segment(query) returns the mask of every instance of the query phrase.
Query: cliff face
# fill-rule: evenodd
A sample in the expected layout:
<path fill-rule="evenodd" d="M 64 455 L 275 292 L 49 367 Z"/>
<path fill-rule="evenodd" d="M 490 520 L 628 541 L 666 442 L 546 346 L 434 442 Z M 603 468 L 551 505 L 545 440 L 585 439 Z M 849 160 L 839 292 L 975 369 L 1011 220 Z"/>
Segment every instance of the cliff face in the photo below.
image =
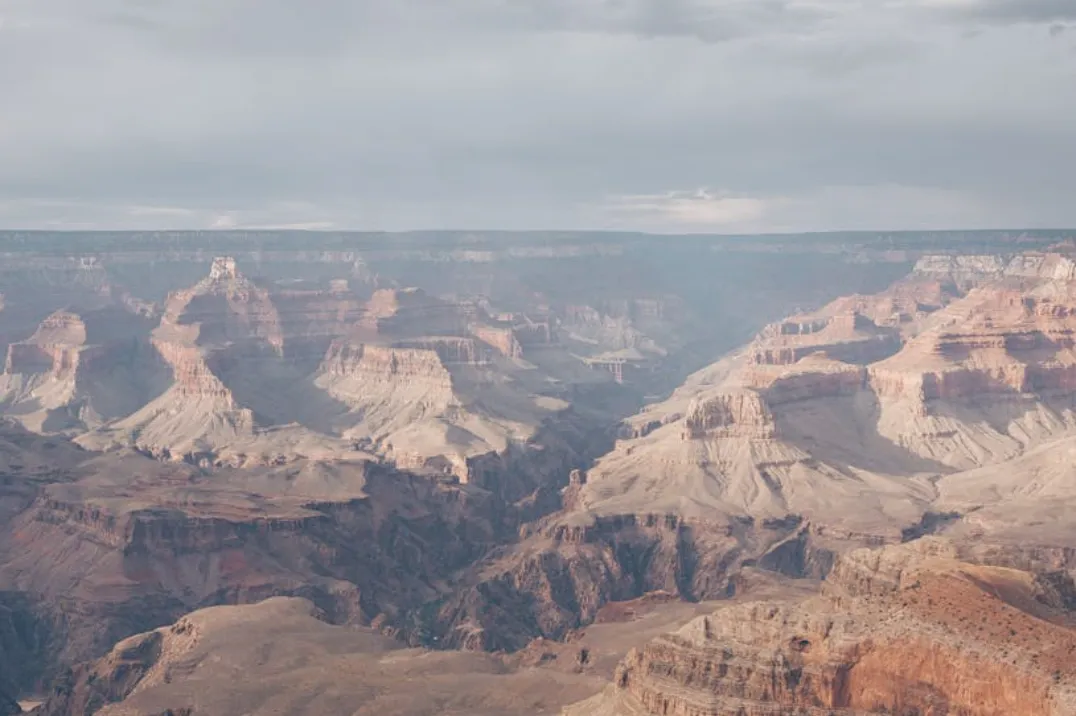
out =
<path fill-rule="evenodd" d="M 1061 468 L 1069 447 L 1050 442 L 1072 434 L 1071 388 L 1065 377 L 1072 354 L 1072 285 L 1046 264 L 1042 262 L 1030 278 L 991 277 L 989 264 L 970 263 L 978 273 L 962 289 L 947 278 L 935 281 L 923 271 L 877 295 L 841 299 L 819 311 L 771 324 L 749 346 L 694 377 L 665 403 L 649 407 L 592 468 L 575 474 L 563 495 L 565 510 L 527 533 L 518 548 L 485 562 L 466 593 L 441 614 L 449 643 L 513 648 L 529 633 L 557 637 L 591 618 L 602 603 L 661 590 L 691 598 L 713 598 L 725 594 L 742 564 L 755 564 L 796 576 L 825 576 L 835 556 L 857 546 L 892 543 L 936 530 L 979 536 L 1004 524 L 1015 538 L 1036 533 L 1018 526 L 1049 510 L 1051 526 L 1065 508 L 1045 505 L 1046 499 L 1072 499 Z M 1040 534 L 1046 544 L 1062 546 L 1071 535 L 1059 527 Z M 1004 522 L 1004 503 L 1019 494 L 1023 503 L 1011 522 Z M 529 623 L 507 617 L 519 610 L 538 615 Z M 487 622 L 479 614 L 492 603 L 500 616 Z M 1038 462 L 1009 462 L 1042 448 Z M 797 696 L 805 709 L 822 692 Z M 1030 470 L 1039 478 L 1021 486 L 1018 476 Z"/>
<path fill-rule="evenodd" d="M 195 286 L 172 292 L 149 342 L 172 376 L 171 386 L 139 405 L 80 438 L 82 444 L 99 450 L 131 445 L 156 457 L 208 465 L 255 465 L 322 457 L 352 458 L 361 450 L 370 451 L 400 467 L 469 479 L 468 461 L 524 445 L 541 429 L 542 423 L 569 407 L 570 391 L 546 372 L 519 361 L 524 350 L 509 321 L 495 321 L 479 300 L 441 300 L 419 289 L 379 288 L 363 301 L 345 280 L 335 280 L 327 290 L 284 288 L 246 278 L 231 257 L 218 257 Z M 51 360 L 38 341 L 21 361 Z"/>
<path fill-rule="evenodd" d="M 826 315 L 795 317 L 770 326 L 762 331 L 752 348 L 749 359 L 754 365 L 783 366 L 791 365 L 813 354 L 820 354 L 837 361 L 855 364 L 873 363 L 895 353 L 900 347 L 899 334 L 893 329 L 880 326 L 868 317 L 853 311 Z"/>
<path fill-rule="evenodd" d="M 363 301 L 343 283 L 337 282 L 327 290 L 280 290 L 244 277 L 231 257 L 217 257 L 210 267 L 209 274 L 192 286 L 169 294 L 160 322 L 150 339 L 157 357 L 172 373 L 171 386 L 96 432 L 82 437 L 83 444 L 99 449 L 129 444 L 161 458 L 245 464 L 267 463 L 337 450 L 343 456 L 350 452 L 334 435 L 316 432 L 320 415 L 331 419 L 332 402 L 309 387 L 310 378 L 333 339 L 347 331 L 360 316 Z"/>
<path fill-rule="evenodd" d="M 569 304 L 563 307 L 561 324 L 558 329 L 571 339 L 602 345 L 609 351 L 636 350 L 647 357 L 656 358 L 661 357 L 680 348 L 679 342 L 672 338 L 671 327 L 687 322 L 686 312 L 680 301 L 672 297 L 600 302 L 596 306 Z"/>
<path fill-rule="evenodd" d="M 464 344 L 460 342 L 432 344 L 433 348 L 419 348 L 356 344 L 344 341 L 337 341 L 329 348 L 322 365 L 322 370 L 326 375 L 342 378 L 354 378 L 379 379 L 387 381 L 404 380 L 418 380 L 446 390 L 451 388 L 451 377 L 437 348 L 441 348 L 446 357 L 463 358 L 463 362 L 474 359 L 474 344 Z"/>
<path fill-rule="evenodd" d="M 113 305 L 82 312 L 58 311 L 45 318 L 31 338 L 8 345 L 4 371 L 0 376 L 0 404 L 23 425 L 40 432 L 83 430 L 126 415 L 163 390 L 166 384 L 165 370 L 147 342 L 149 319 L 122 306 Z"/>
<path fill-rule="evenodd" d="M 1055 253 L 1028 252 L 1014 255 L 987 255 L 971 256 L 949 255 L 930 255 L 920 258 L 915 265 L 914 274 L 938 280 L 952 281 L 965 286 L 977 285 L 987 281 L 1006 279 L 1021 281 L 1076 281 L 1076 263 L 1070 257 Z"/>
<path fill-rule="evenodd" d="M 697 401 L 690 406 L 687 413 L 684 417 L 685 439 L 700 439 L 707 436 L 723 437 L 738 436 L 766 439 L 774 436 L 776 430 L 772 413 L 760 394 L 749 390 L 723 393 L 707 399 Z"/>
<path fill-rule="evenodd" d="M 631 600 L 656 592 L 691 601 L 721 599 L 737 593 L 741 568 L 751 565 L 794 577 L 819 577 L 829 570 L 833 555 L 819 536 L 800 519 L 707 521 L 668 513 L 644 513 L 596 518 L 587 522 L 567 523 L 554 517 L 524 531 L 521 543 L 498 553 L 471 570 L 452 598 L 443 604 L 435 618 L 440 643 L 463 649 L 512 650 L 522 648 L 535 636 L 559 640 L 594 620 L 606 604 Z M 846 544 L 856 538 L 846 535 Z"/>
<path fill-rule="evenodd" d="M 1076 368 L 1076 282 L 1068 280 L 1067 258 L 1047 255 L 1000 261 L 924 259 L 916 275 L 879 294 L 841 299 L 819 311 L 771 324 L 742 352 L 699 375 L 698 386 L 686 385 L 663 405 L 651 406 L 636 430 L 590 472 L 588 484 L 579 490 L 577 505 L 584 509 L 633 513 L 654 499 L 669 501 L 667 486 L 676 484 L 685 511 L 700 503 L 722 512 L 779 517 L 784 510 L 823 523 L 882 508 L 851 530 L 891 534 L 896 521 L 912 518 L 932 499 L 930 488 L 909 478 L 999 464 L 1076 430 L 1071 406 Z M 943 271 L 962 270 L 970 289 L 944 288 L 923 278 Z M 854 507 L 870 493 L 888 495 L 889 504 Z"/>
<path fill-rule="evenodd" d="M 549 259 L 561 246 L 539 262 L 511 247 L 413 249 L 403 240 L 381 252 L 308 252 L 296 272 L 363 277 L 361 259 L 431 291 L 333 283 L 327 291 L 248 280 L 233 261 L 177 252 L 199 269 L 169 301 L 151 342 L 172 383 L 169 392 L 80 439 L 85 445 L 126 446 L 175 462 L 97 467 L 34 498 L 34 489 L 12 491 L 11 514 L 30 508 L 2 525 L 0 585 L 39 598 L 68 660 L 98 654 L 116 638 L 159 625 L 193 608 L 293 593 L 310 598 L 334 621 L 371 624 L 416 643 L 483 649 L 520 649 L 536 636 L 565 637 L 597 617 L 604 604 L 657 592 L 686 599 L 722 598 L 739 589 L 741 568 L 753 566 L 799 577 L 823 577 L 840 551 L 958 525 L 974 528 L 1000 498 L 995 477 L 971 480 L 951 518 L 924 519 L 960 469 L 996 465 L 1069 433 L 1071 300 L 1053 269 L 976 266 L 965 262 L 961 282 L 928 269 L 878 295 L 857 295 L 774 323 L 794 305 L 812 305 L 898 272 L 802 255 L 787 265 L 775 254 L 756 275 L 736 254 L 680 274 L 655 250 L 633 275 L 609 274 L 615 255 L 565 246 L 564 255 L 592 257 L 570 269 Z M 808 709 L 849 697 L 845 708 L 867 708 L 886 662 L 863 645 L 861 679 L 839 687 L 847 652 L 836 643 L 802 666 L 811 679 L 790 686 L 782 664 L 738 669 L 751 695 L 766 689 Z M 58 320 L 13 360 L 26 375 L 99 378 L 120 352 L 98 353 L 90 317 L 73 310 L 86 329 L 82 344 L 74 321 Z M 634 419 L 614 447 L 615 422 L 642 398 L 770 321 L 742 352 L 692 378 L 673 397 Z M 1006 495 L 1062 494 L 1066 476 L 1060 471 L 1044 492 L 1040 480 L 1005 482 Z M 242 253 L 242 266 L 283 273 L 297 254 Z M 960 660 L 945 648 L 907 637 L 914 660 Z M 1071 564 L 1062 544 L 1035 544 L 1041 559 Z M 602 371 L 639 363 L 638 382 L 620 383 Z M 382 464 L 380 477 L 349 469 L 357 463 Z M 709 677 L 687 670 L 675 677 L 695 684 Z M 804 627 L 809 642 L 825 641 L 827 632 Z M 894 691 L 875 702 L 899 710 Z M 918 679 L 912 665 L 892 678 Z"/>
<path fill-rule="evenodd" d="M 333 622 L 371 624 L 402 633 L 420 643 L 427 639 L 409 620 L 414 609 L 439 597 L 439 584 L 511 534 L 520 517 L 493 497 L 377 466 L 309 466 L 298 475 L 289 466 L 261 477 L 251 486 L 243 470 L 222 470 L 207 478 L 185 465 L 164 465 L 131 455 L 121 465 L 108 458 L 93 466 L 99 472 L 82 482 L 51 486 L 0 533 L 0 585 L 35 597 L 53 634 L 50 663 L 71 664 L 96 656 L 122 637 L 158 626 L 201 606 L 254 602 L 278 594 L 310 597 Z M 260 491 L 279 493 L 286 484 L 292 497 L 264 498 Z M 115 496 L 130 492 L 140 495 L 134 505 Z M 342 485 L 328 492 L 325 484 Z"/>
<path fill-rule="evenodd" d="M 497 350 L 504 357 L 517 359 L 523 357 L 523 345 L 516 333 L 511 327 L 497 326 L 492 326 L 484 324 L 472 324 L 469 331 L 477 338 Z"/>
<path fill-rule="evenodd" d="M 802 602 L 741 605 L 720 610 L 631 653 L 618 669 L 613 687 L 602 695 L 567 711 L 571 714 L 639 713 L 681 716 L 769 715 L 783 713 L 862 715 L 881 713 L 1055 716 L 1071 712 L 1076 700 L 1076 674 L 1067 655 L 1076 645 L 1070 614 L 1053 606 L 1033 574 L 960 563 L 944 545 L 926 544 L 855 553 L 838 561 L 821 595 Z"/>
<path fill-rule="evenodd" d="M 46 665 L 46 654 L 49 638 L 46 627 L 36 612 L 34 603 L 24 595 L 0 591 L 0 715 L 22 713 L 15 700 L 27 683 L 32 683 Z"/>
<path fill-rule="evenodd" d="M 381 289 L 375 292 L 367 304 L 363 317 L 359 320 L 357 335 L 364 339 L 375 339 L 380 336 L 387 336 L 391 338 L 411 338 L 425 336 L 458 335 L 466 332 L 467 316 L 459 311 L 458 307 L 430 296 L 420 288 L 403 289 Z"/>

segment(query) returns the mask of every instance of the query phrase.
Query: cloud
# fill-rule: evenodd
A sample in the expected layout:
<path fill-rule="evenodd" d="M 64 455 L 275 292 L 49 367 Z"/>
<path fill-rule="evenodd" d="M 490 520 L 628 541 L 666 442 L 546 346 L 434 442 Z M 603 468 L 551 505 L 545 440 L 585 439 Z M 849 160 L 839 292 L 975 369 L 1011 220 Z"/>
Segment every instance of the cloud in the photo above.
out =
<path fill-rule="evenodd" d="M 1053 23 L 1076 20 L 1076 4 L 1070 0 L 971 0 L 954 5 L 953 10 L 965 18 L 998 23 Z"/>
<path fill-rule="evenodd" d="M 629 224 L 640 223 L 676 228 L 687 231 L 712 230 L 725 230 L 754 224 L 765 217 L 769 202 L 757 198 L 728 196 L 705 189 L 698 189 L 693 191 L 673 191 L 651 195 L 634 195 L 615 197 L 608 201 L 604 208 L 617 220 L 627 219 Z"/>
<path fill-rule="evenodd" d="M 922 0 L 922 6 L 946 15 L 954 22 L 963 23 L 969 22 L 999 25 L 1030 24 L 1054 24 L 1076 19 L 1076 5 L 1070 0 Z"/>
<path fill-rule="evenodd" d="M 821 229 L 864 224 L 918 226 L 932 223 L 1076 224 L 1076 180 L 1067 169 L 1076 162 L 1076 58 L 1042 37 L 1059 20 L 1045 1 L 1015 3 L 939 0 L 413 0 L 5 0 L 0 36 L 0 198 L 0 226 L 211 226 L 226 216 L 238 226 L 323 226 L 378 229 L 435 228 L 709 227 L 713 230 Z M 684 187 L 721 187 L 700 194 Z"/>
<path fill-rule="evenodd" d="M 690 191 L 672 191 L 651 195 L 613 197 L 599 207 L 606 215 L 609 228 L 641 227 L 647 230 L 671 233 L 773 233 L 809 231 L 822 225 L 833 231 L 882 230 L 896 225 L 913 230 L 969 229 L 996 226 L 1017 226 L 1020 222 L 1012 223 L 1013 207 L 1001 197 L 990 202 L 977 198 L 974 193 L 935 187 L 880 184 L 857 186 L 823 186 L 796 195 L 748 197 L 701 189 Z M 837 212 L 842 217 L 838 222 L 831 217 Z"/>
<path fill-rule="evenodd" d="M 624 35 L 646 38 L 687 38 L 714 43 L 761 35 L 802 34 L 830 18 L 842 2 L 804 2 L 797 0 L 450 0 L 412 0 L 406 3 L 392 3 L 385 0 L 319 0 L 308 5 L 294 0 L 191 0 L 183 5 L 169 1 L 105 0 L 105 8 L 92 15 L 100 23 L 147 34 L 178 47 L 199 47 L 203 50 L 245 54 L 335 53 L 354 41 L 373 42 L 386 30 L 396 33 L 438 33 L 448 27 L 472 36 L 488 33 L 570 33 Z"/>
<path fill-rule="evenodd" d="M 642 37 L 689 37 L 705 42 L 724 42 L 740 38 L 779 34 L 802 35 L 830 17 L 833 13 L 823 4 L 798 3 L 793 0 L 549 0 L 515 3 L 514 7 L 519 20 L 529 26 L 554 31 L 587 32 L 636 35 Z M 502 10 L 509 3 L 501 3 Z"/>

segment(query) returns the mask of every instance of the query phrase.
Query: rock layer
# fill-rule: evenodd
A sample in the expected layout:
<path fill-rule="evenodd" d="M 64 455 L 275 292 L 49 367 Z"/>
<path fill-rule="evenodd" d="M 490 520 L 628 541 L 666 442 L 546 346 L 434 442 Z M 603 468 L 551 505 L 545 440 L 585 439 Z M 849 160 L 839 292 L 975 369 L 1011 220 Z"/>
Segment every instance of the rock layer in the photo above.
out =
<path fill-rule="evenodd" d="M 745 604 L 718 611 L 631 653 L 619 667 L 613 686 L 602 695 L 567 710 L 568 714 L 654 714 L 678 716 L 766 716 L 786 713 L 859 716 L 870 714 L 963 714 L 979 716 L 1061 716 L 1076 707 L 1076 675 L 1069 655 L 1076 646 L 1076 630 L 1054 584 L 1027 573 L 958 562 L 945 544 L 927 543 L 852 554 L 838 562 L 821 595 L 802 602 Z"/>

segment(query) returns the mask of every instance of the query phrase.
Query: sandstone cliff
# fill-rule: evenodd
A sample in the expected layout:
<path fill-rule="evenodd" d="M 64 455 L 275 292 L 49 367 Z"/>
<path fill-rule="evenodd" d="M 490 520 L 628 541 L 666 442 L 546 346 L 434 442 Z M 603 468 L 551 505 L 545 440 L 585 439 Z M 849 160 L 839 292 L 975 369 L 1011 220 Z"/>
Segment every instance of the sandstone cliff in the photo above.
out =
<path fill-rule="evenodd" d="M 1003 261 L 923 260 L 915 276 L 874 297 L 843 298 L 818 312 L 772 324 L 736 357 L 723 362 L 673 395 L 665 406 L 652 406 L 639 418 L 638 427 L 591 471 L 575 502 L 582 510 L 629 514 L 675 493 L 680 514 L 697 508 L 771 517 L 793 512 L 823 523 L 857 521 L 850 529 L 887 535 L 936 497 L 932 482 L 947 473 L 1005 462 L 1076 430 L 1072 406 L 1076 296 L 1076 282 L 1069 280 L 1064 257 L 1045 255 Z M 924 296 L 924 302 L 885 318 L 894 302 L 907 304 L 938 265 L 976 267 L 978 284 L 962 296 L 956 288 Z"/>
<path fill-rule="evenodd" d="M 441 621 L 453 625 L 452 643 L 511 646 L 529 632 L 557 636 L 592 617 L 604 602 L 660 589 L 691 598 L 719 597 L 741 565 L 758 563 L 796 575 L 825 575 L 834 556 L 857 546 L 893 543 L 935 530 L 999 545 L 1008 563 L 1069 564 L 1060 554 L 1073 537 L 1062 517 L 1073 503 L 1065 457 L 1071 454 L 1074 393 L 1064 377 L 1071 354 L 1073 283 L 1049 266 L 1064 262 L 1047 256 L 1029 276 L 992 278 L 981 265 L 976 283 L 963 288 L 918 274 L 877 295 L 840 299 L 822 310 L 772 324 L 744 349 L 694 376 L 665 403 L 649 407 L 631 422 L 615 449 L 575 476 L 563 496 L 566 510 L 529 531 L 521 545 L 482 564 L 465 594 L 442 613 Z M 492 603 L 512 614 L 528 595 L 538 595 L 535 620 L 510 627 L 511 641 L 494 641 L 478 613 Z"/>
<path fill-rule="evenodd" d="M 1076 677 L 1069 654 L 1076 646 L 1073 615 L 1065 610 L 1053 583 L 1019 571 L 960 563 L 949 545 L 927 542 L 877 551 L 853 553 L 839 561 L 824 586 L 823 595 L 802 601 L 746 604 L 719 610 L 630 654 L 620 666 L 613 685 L 601 695 L 566 710 L 566 714 L 710 716 L 796 713 L 855 716 L 882 713 L 1059 716 L 1076 709 Z"/>
<path fill-rule="evenodd" d="M 0 376 L 0 410 L 37 432 L 54 432 L 84 430 L 127 415 L 164 390 L 167 384 L 165 369 L 148 343 L 149 319 L 120 305 L 79 312 L 69 310 L 57 311 L 45 318 L 30 339 L 9 344 L 3 372 Z"/>
<path fill-rule="evenodd" d="M 173 374 L 169 389 L 80 440 L 87 446 L 99 449 L 129 444 L 161 458 L 241 464 L 261 464 L 307 456 L 347 455 L 351 451 L 344 442 L 310 428 L 307 417 L 324 411 L 328 402 L 307 386 L 306 380 L 335 334 L 346 331 L 358 314 L 359 301 L 340 286 L 325 292 L 277 292 L 242 275 L 232 258 L 220 257 L 214 260 L 208 275 L 191 288 L 173 292 L 166 301 L 164 313 L 150 340 L 154 349 Z M 284 320 L 276 304 L 285 306 Z"/>
<path fill-rule="evenodd" d="M 218 469 L 210 476 L 189 465 L 161 463 L 131 454 L 95 456 L 79 467 L 79 480 L 50 485 L 0 531 L 0 588 L 33 596 L 54 635 L 55 652 L 47 654 L 52 663 L 71 664 L 97 655 L 120 638 L 163 624 L 190 610 L 207 605 L 257 601 L 278 593 L 312 598 L 334 622 L 368 624 L 375 621 L 386 629 L 409 628 L 408 611 L 438 597 L 444 580 L 514 532 L 520 516 L 492 496 L 366 463 L 291 464 L 272 469 Z M 424 636 L 407 631 L 420 643 Z"/>
<path fill-rule="evenodd" d="M 999 552 L 1032 533 L 1045 501 L 1054 535 L 1009 558 L 1066 566 L 1064 453 L 1051 442 L 1069 435 L 1065 280 L 1041 269 L 1001 278 L 918 274 L 874 295 L 915 253 L 873 258 L 846 251 L 746 258 L 734 248 L 711 261 L 704 252 L 662 245 L 638 251 L 629 243 L 565 244 L 431 243 L 428 238 L 312 237 L 310 250 L 251 249 L 231 235 L 218 240 L 239 259 L 212 261 L 192 237 L 157 237 L 170 247 L 158 254 L 116 253 L 106 264 L 161 291 L 174 288 L 151 344 L 172 385 L 166 394 L 80 438 L 81 444 L 114 448 L 66 485 L 16 487 L 0 537 L 0 587 L 33 597 L 61 654 L 48 653 L 53 664 L 98 655 L 118 638 L 167 623 L 193 608 L 283 594 L 308 596 L 333 621 L 370 624 L 415 643 L 482 649 L 524 649 L 536 635 L 572 639 L 610 603 L 658 592 L 684 599 L 723 598 L 742 589 L 742 571 L 756 567 L 799 577 L 826 575 L 840 551 L 932 532 L 1011 538 Z M 741 341 L 745 349 L 690 378 L 675 395 L 615 428 L 615 420 Z M 52 376 L 55 355 L 30 351 L 19 362 Z M 288 283 L 247 279 L 242 271 L 298 278 Z M 1017 462 L 1050 447 L 1050 465 Z M 989 294 L 989 321 L 979 320 L 976 296 Z M 161 463 L 123 452 L 123 445 L 173 462 Z M 838 293 L 864 292 L 811 311 Z M 1004 524 L 1008 506 L 1020 503 L 1019 516 Z M 57 374 L 65 376 L 72 361 L 62 353 Z M 366 267 L 392 279 L 369 283 Z M 639 367 L 618 381 L 615 368 Z"/>
<path fill-rule="evenodd" d="M 352 457 L 357 449 L 369 450 L 398 466 L 471 480 L 469 461 L 525 445 L 544 423 L 569 407 L 564 391 L 543 371 L 521 361 L 523 346 L 509 327 L 496 328 L 485 310 L 473 303 L 444 301 L 417 289 L 378 289 L 365 301 L 342 281 L 334 281 L 327 290 L 284 289 L 245 277 L 233 258 L 217 257 L 206 276 L 190 288 L 171 293 L 150 343 L 174 376 L 168 390 L 101 425 L 99 429 L 79 439 L 85 446 L 104 450 L 128 444 L 160 458 L 207 464 L 255 465 L 307 458 Z"/>

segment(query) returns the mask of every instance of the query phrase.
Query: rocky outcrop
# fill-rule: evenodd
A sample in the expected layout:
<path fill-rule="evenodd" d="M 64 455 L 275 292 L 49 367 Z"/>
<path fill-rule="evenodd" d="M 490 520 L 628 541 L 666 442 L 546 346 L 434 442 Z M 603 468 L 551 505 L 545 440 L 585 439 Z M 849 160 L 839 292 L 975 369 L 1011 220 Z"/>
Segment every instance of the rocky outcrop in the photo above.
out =
<path fill-rule="evenodd" d="M 662 313 L 660 302 L 648 304 L 648 310 L 638 311 L 632 302 L 619 305 L 614 303 L 597 308 L 587 305 L 568 305 L 564 307 L 561 329 L 577 339 L 601 345 L 612 351 L 635 349 L 651 355 L 664 355 L 671 346 L 662 345 L 657 336 L 651 335 L 646 330 L 647 316 Z"/>
<path fill-rule="evenodd" d="M 968 256 L 962 255 L 929 255 L 921 258 L 916 262 L 913 273 L 920 276 L 936 280 L 951 281 L 965 286 L 987 280 L 995 280 L 1005 275 L 1006 257 L 995 255 Z"/>
<path fill-rule="evenodd" d="M 774 366 L 786 366 L 794 364 L 810 355 L 821 354 L 832 360 L 861 365 L 884 359 L 899 350 L 901 344 L 899 334 L 892 330 L 883 329 L 868 317 L 857 312 L 826 315 L 795 317 L 770 326 L 761 333 L 749 353 L 749 361 L 757 365 Z"/>
<path fill-rule="evenodd" d="M 801 602 L 748 604 L 720 610 L 631 653 L 618 669 L 614 685 L 604 694 L 567 711 L 571 714 L 637 713 L 682 716 L 759 716 L 793 712 L 820 716 L 838 713 L 856 716 L 882 713 L 1055 716 L 1070 713 L 1076 703 L 1076 673 L 1067 654 L 1076 646 L 1076 636 L 1063 611 L 1035 599 L 1035 576 L 1024 573 L 957 562 L 946 547 L 928 543 L 867 553 L 859 552 L 839 561 L 826 583 L 825 595 Z"/>
<path fill-rule="evenodd" d="M 8 345 L 4 372 L 0 376 L 0 408 L 33 430 L 45 433 L 87 429 L 128 414 L 162 391 L 166 384 L 165 369 L 153 352 L 147 340 L 149 324 L 145 316 L 131 313 L 124 306 L 112 306 L 79 312 L 71 310 L 57 311 L 45 318 L 31 338 Z"/>
<path fill-rule="evenodd" d="M 462 350 L 465 346 L 458 342 L 434 344 L 435 349 L 358 344 L 345 341 L 336 341 L 330 348 L 322 365 L 322 372 L 330 376 L 349 378 L 361 377 L 365 379 L 376 379 L 386 381 L 403 380 L 418 380 L 446 389 L 451 389 L 451 377 L 436 347 L 441 348 L 446 355 L 459 359 L 461 355 L 473 359 L 473 350 Z"/>
<path fill-rule="evenodd" d="M 821 577 L 829 568 L 833 556 L 807 525 L 795 515 L 776 520 L 703 521 L 669 513 L 643 513 L 635 515 L 598 516 L 588 521 L 567 521 L 553 517 L 545 524 L 525 530 L 523 542 L 479 565 L 453 597 L 439 607 L 434 626 L 440 643 L 464 649 L 513 650 L 521 648 L 535 637 L 558 639 L 592 622 L 607 603 L 633 600 L 657 591 L 692 601 L 726 598 L 736 592 L 741 568 L 754 565 L 795 577 Z"/>
<path fill-rule="evenodd" d="M 404 289 L 382 289 L 375 291 L 366 305 L 363 317 L 358 322 L 356 335 L 362 340 L 375 340 L 382 336 L 393 338 L 409 338 L 427 336 L 460 335 L 465 333 L 467 320 L 456 305 L 436 299 L 417 287 Z"/>
<path fill-rule="evenodd" d="M 157 340 L 172 340 L 205 347 L 222 346 L 232 342 L 257 340 L 264 341 L 279 351 L 283 349 L 283 333 L 278 312 L 272 301 L 269 290 L 248 279 L 239 272 L 232 257 L 219 257 L 213 260 L 209 275 L 191 288 L 174 292 L 167 300 L 160 327 L 154 332 Z"/>
<path fill-rule="evenodd" d="M 870 369 L 877 392 L 884 397 L 916 399 L 922 401 L 959 399 L 988 394 L 1030 394 L 1055 391 L 1070 392 L 1076 387 L 1076 360 L 1072 353 L 1076 340 L 1076 303 L 1066 294 L 1045 296 L 1001 289 L 983 288 L 975 291 L 953 308 L 954 318 L 912 340 L 901 354 Z"/>
<path fill-rule="evenodd" d="M 206 397 L 223 400 L 229 407 L 234 407 L 234 397 L 210 368 L 204 353 L 197 347 L 173 341 L 155 339 L 151 342 L 162 358 L 171 368 L 174 378 L 174 392 L 180 396 L 193 398 Z"/>
<path fill-rule="evenodd" d="M 46 667 L 50 645 L 50 637 L 48 626 L 40 617 L 32 600 L 21 594 L 8 592 L 0 592 L 0 715 L 21 713 L 15 699 L 25 688 L 38 686 L 37 680 Z"/>
<path fill-rule="evenodd" d="M 759 371 L 745 372 L 744 383 L 760 391 L 768 405 L 775 409 L 785 405 L 806 401 L 854 396 L 867 386 L 868 372 L 863 367 L 822 359 L 811 358 L 796 366 L 796 370 L 776 374 Z"/>
<path fill-rule="evenodd" d="M 52 314 L 42 322 L 37 332 L 26 342 L 9 346 L 4 372 L 9 374 L 16 373 L 38 373 L 51 372 L 54 377 L 62 378 L 74 373 L 78 367 L 79 349 L 87 343 L 86 327 L 80 316 L 68 311 L 60 311 Z"/>
<path fill-rule="evenodd" d="M 349 332 L 354 324 L 362 318 L 365 308 L 363 296 L 352 291 L 347 281 L 337 281 L 327 290 L 278 290 L 273 293 L 272 298 L 280 323 L 286 357 L 292 360 L 319 360 L 332 340 Z"/>
<path fill-rule="evenodd" d="M 734 436 L 765 439 L 774 437 L 776 430 L 774 419 L 767 404 L 759 393 L 749 390 L 740 390 L 721 393 L 715 396 L 696 401 L 691 405 L 683 419 L 685 439 L 700 439 L 707 436 L 718 437 L 730 437 Z"/>
<path fill-rule="evenodd" d="M 1001 342 L 951 306 L 963 291 L 948 279 L 923 276 L 882 296 L 859 296 L 773 325 L 735 368 L 693 378 L 669 405 L 641 415 L 606 459 L 617 420 L 651 395 L 794 306 L 816 306 L 847 290 L 871 291 L 899 272 L 899 264 L 848 266 L 849 255 L 802 252 L 790 262 L 777 253 L 748 261 L 731 248 L 714 269 L 694 247 L 653 246 L 639 254 L 620 238 L 582 251 L 570 236 L 551 248 L 508 237 L 457 249 L 457 239 L 408 236 L 387 247 L 378 237 L 312 236 L 309 251 L 252 250 L 241 243 L 262 238 L 219 236 L 240 261 L 216 260 L 169 237 L 172 253 L 152 260 L 201 272 L 195 287 L 173 294 L 153 340 L 174 381 L 173 391 L 133 419 L 112 421 L 124 444 L 175 462 L 165 476 L 144 464 L 116 466 L 68 488 L 51 490 L 19 518 L 4 522 L 3 582 L 59 608 L 57 638 L 70 645 L 67 660 L 206 604 L 246 602 L 274 594 L 304 594 L 336 621 L 373 622 L 416 643 L 514 649 L 538 635 L 559 637 L 597 617 L 604 603 L 659 591 L 687 599 L 720 598 L 736 590 L 741 566 L 818 578 L 851 544 L 900 539 L 906 528 L 920 526 L 948 466 L 888 429 L 909 422 L 889 411 L 872 369 L 923 334 L 941 336 L 925 362 L 896 372 L 994 371 L 981 356 L 1006 350 L 1034 369 L 1022 377 L 999 373 L 1006 385 L 1047 386 L 1065 391 L 1064 361 L 1035 357 L 1067 340 L 1043 326 L 1064 321 L 1066 298 L 1017 289 L 1035 302 L 1018 337 L 1002 305 L 993 316 Z M 927 398 L 939 422 L 926 427 L 956 443 L 971 435 L 941 421 L 995 428 L 1011 424 L 1007 413 L 953 416 L 955 397 Z M 636 384 L 618 385 L 585 365 L 593 358 L 645 362 Z M 367 298 L 363 262 L 415 289 L 387 288 Z M 360 458 L 396 467 L 381 478 L 333 472 Z M 239 267 L 283 278 L 302 272 L 303 282 L 248 280 Z M 133 275 L 148 261 L 128 253 L 115 260 Z M 108 362 L 83 349 L 77 370 Z M 575 264 L 551 260 L 562 255 L 601 257 Z M 638 271 L 620 272 L 620 256 L 632 256 Z M 33 496 L 20 491 L 17 512 Z"/>
<path fill-rule="evenodd" d="M 199 477 L 197 469 L 159 464 L 131 455 L 123 465 L 99 464 L 106 473 L 83 485 L 55 485 L 0 533 L 0 585 L 32 596 L 44 606 L 58 646 L 51 663 L 71 664 L 100 655 L 111 642 L 165 623 L 192 609 L 217 604 L 251 603 L 275 595 L 297 595 L 312 599 L 333 622 L 369 624 L 374 621 L 419 643 L 430 639 L 410 621 L 416 608 L 439 597 L 438 585 L 514 532 L 520 516 L 494 496 L 374 465 L 336 470 L 341 479 L 354 485 L 351 496 L 268 499 L 244 489 L 241 470 Z M 121 493 L 137 489 L 139 504 L 125 509 L 112 498 L 99 502 L 94 496 Z M 132 473 L 141 475 L 137 483 L 103 489 L 101 480 L 129 481 Z M 292 490 L 302 492 L 303 483 L 292 476 Z"/>
<path fill-rule="evenodd" d="M 469 331 L 477 338 L 495 349 L 502 355 L 509 358 L 523 358 L 523 348 L 521 342 L 512 328 L 508 326 L 494 326 L 483 324 L 472 324 Z"/>
<path fill-rule="evenodd" d="M 558 339 L 556 329 L 551 320 L 533 320 L 525 316 L 519 316 L 512 329 L 514 337 L 522 347 L 533 346 L 548 346 L 556 343 Z"/>
<path fill-rule="evenodd" d="M 1029 252 L 1015 255 L 987 255 L 971 256 L 949 255 L 930 255 L 920 258 L 915 265 L 914 273 L 921 276 L 952 281 L 966 287 L 1000 279 L 1011 279 L 1025 281 L 1076 281 L 1076 262 L 1069 257 L 1058 253 L 1041 253 Z"/>

